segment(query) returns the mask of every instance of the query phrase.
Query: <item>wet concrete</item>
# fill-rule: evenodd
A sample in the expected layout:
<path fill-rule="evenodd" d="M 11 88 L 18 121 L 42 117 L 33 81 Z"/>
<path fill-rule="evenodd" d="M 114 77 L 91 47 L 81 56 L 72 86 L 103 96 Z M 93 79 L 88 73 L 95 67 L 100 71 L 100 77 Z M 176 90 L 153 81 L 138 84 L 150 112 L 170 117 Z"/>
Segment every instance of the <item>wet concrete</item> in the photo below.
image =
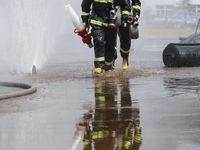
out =
<path fill-rule="evenodd" d="M 162 59 L 162 52 L 168 43 L 178 41 L 178 37 L 169 37 L 140 37 L 144 41 L 142 45 L 132 43 L 134 48 L 131 52 L 129 70 L 124 73 L 120 68 L 122 60 L 119 55 L 116 65 L 116 70 L 111 78 L 105 78 L 104 76 L 96 77 L 92 76 L 93 66 L 93 51 L 84 45 L 79 46 L 75 45 L 73 51 L 68 49 L 64 50 L 58 50 L 42 69 L 38 70 L 36 75 L 16 78 L 19 81 L 34 84 L 38 89 L 37 93 L 27 96 L 0 101 L 0 149 L 5 150 L 36 150 L 75 149 L 79 150 L 86 149 L 108 149 L 161 150 L 200 150 L 200 100 L 198 90 L 200 83 L 200 67 L 182 68 L 165 68 Z"/>
<path fill-rule="evenodd" d="M 10 87 L 4 86 L 0 86 L 0 94 L 1 94 L 9 93 L 14 92 L 22 90 L 20 88 Z"/>

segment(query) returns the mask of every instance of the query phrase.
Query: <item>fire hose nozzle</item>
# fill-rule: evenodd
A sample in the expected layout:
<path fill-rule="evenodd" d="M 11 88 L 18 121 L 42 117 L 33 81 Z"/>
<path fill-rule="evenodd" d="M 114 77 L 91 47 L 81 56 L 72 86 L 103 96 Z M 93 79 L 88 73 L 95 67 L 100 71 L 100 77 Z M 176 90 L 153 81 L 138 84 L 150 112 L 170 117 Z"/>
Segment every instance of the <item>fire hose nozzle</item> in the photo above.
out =
<path fill-rule="evenodd" d="M 139 22 L 137 21 L 136 21 L 132 24 L 136 27 L 140 26 L 139 25 Z"/>
<path fill-rule="evenodd" d="M 115 28 L 116 28 L 115 21 L 116 23 L 116 10 L 114 9 L 113 8 L 110 12 L 110 24 L 109 22 L 108 27 Z"/>
<path fill-rule="evenodd" d="M 129 23 L 133 23 L 134 19 L 134 17 L 132 16 L 128 16 L 127 22 Z"/>
<path fill-rule="evenodd" d="M 116 12 L 113 8 L 110 12 L 110 19 L 114 19 L 114 17 L 116 13 Z"/>
<path fill-rule="evenodd" d="M 128 18 L 127 22 L 134 25 L 134 27 L 138 27 L 139 25 L 139 23 L 137 19 L 132 16 L 128 16 Z"/>
<path fill-rule="evenodd" d="M 86 32 L 87 25 L 85 28 L 79 31 L 78 32 L 75 28 L 74 33 L 77 33 L 80 37 L 81 35 L 83 43 L 86 43 L 90 49 L 91 47 L 92 49 L 93 45 L 91 42 L 91 35 Z"/>

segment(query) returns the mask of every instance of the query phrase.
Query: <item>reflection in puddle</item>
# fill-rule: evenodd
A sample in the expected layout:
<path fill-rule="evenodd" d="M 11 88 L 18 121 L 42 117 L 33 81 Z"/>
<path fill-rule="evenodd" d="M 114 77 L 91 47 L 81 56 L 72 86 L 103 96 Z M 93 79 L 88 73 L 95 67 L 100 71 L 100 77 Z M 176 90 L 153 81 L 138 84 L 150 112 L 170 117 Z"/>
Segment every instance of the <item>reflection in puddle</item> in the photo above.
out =
<path fill-rule="evenodd" d="M 182 78 L 178 77 L 180 78 L 164 78 L 164 85 L 169 92 L 170 90 L 170 95 L 173 96 L 179 95 L 192 93 L 193 95 L 196 91 L 197 93 L 198 88 L 200 84 L 200 79 L 198 78 Z"/>
<path fill-rule="evenodd" d="M 87 114 L 84 114 L 83 120 L 77 124 L 75 133 L 71 143 L 68 150 L 76 149 L 78 144 L 82 139 L 83 145 L 83 149 L 86 150 L 98 149 L 103 150 L 103 149 L 112 150 L 116 149 L 121 150 L 130 149 L 139 150 L 140 146 L 142 142 L 142 130 L 140 126 L 140 109 L 136 106 L 138 102 L 134 103 L 132 101 L 129 86 L 129 80 L 127 79 L 118 80 L 110 79 L 104 79 L 102 80 L 98 80 L 95 84 L 95 106 L 94 110 L 90 110 Z M 117 98 L 120 94 L 120 99 Z"/>

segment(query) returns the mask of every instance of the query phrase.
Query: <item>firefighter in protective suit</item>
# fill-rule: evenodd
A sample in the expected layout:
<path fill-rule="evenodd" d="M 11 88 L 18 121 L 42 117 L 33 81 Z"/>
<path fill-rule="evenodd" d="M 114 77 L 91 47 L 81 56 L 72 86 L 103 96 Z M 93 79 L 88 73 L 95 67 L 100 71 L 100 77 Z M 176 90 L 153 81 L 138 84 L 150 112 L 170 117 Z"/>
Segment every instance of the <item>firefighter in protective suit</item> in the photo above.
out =
<path fill-rule="evenodd" d="M 130 24 L 127 22 L 128 18 L 128 17 L 132 16 L 134 20 L 132 21 L 138 21 L 140 16 L 141 3 L 140 0 L 127 0 L 129 4 L 129 5 L 132 9 L 132 14 L 131 11 L 122 11 L 122 24 L 119 28 L 118 33 L 120 40 L 120 50 L 121 56 L 123 59 L 122 66 L 123 70 L 127 70 L 128 68 L 128 59 L 131 46 L 131 38 L 129 32 L 130 27 L 129 29 Z M 130 2 L 131 1 L 133 2 Z"/>
<path fill-rule="evenodd" d="M 81 5 L 82 9 L 82 13 L 81 16 L 84 27 L 89 25 L 92 27 L 91 32 L 91 36 L 93 37 L 94 49 L 95 58 L 94 63 L 95 68 L 94 73 L 98 74 L 102 74 L 103 70 L 108 71 L 114 69 L 113 63 L 116 58 L 116 44 L 117 32 L 117 28 L 111 27 L 109 25 L 111 21 L 110 16 L 110 12 L 113 8 L 114 6 L 119 5 L 123 11 L 129 10 L 128 9 L 128 5 L 127 0 L 83 0 Z"/>

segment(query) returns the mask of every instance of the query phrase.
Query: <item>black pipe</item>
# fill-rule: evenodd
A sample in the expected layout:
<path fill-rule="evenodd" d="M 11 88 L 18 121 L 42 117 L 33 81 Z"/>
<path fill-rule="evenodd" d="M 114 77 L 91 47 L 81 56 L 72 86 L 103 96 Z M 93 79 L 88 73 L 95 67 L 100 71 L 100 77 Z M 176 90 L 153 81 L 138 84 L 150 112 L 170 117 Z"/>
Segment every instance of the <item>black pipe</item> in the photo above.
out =
<path fill-rule="evenodd" d="M 200 66 L 200 43 L 198 44 L 194 44 L 176 43 L 171 43 L 164 49 L 163 54 L 163 61 L 166 67 L 196 67 Z"/>

